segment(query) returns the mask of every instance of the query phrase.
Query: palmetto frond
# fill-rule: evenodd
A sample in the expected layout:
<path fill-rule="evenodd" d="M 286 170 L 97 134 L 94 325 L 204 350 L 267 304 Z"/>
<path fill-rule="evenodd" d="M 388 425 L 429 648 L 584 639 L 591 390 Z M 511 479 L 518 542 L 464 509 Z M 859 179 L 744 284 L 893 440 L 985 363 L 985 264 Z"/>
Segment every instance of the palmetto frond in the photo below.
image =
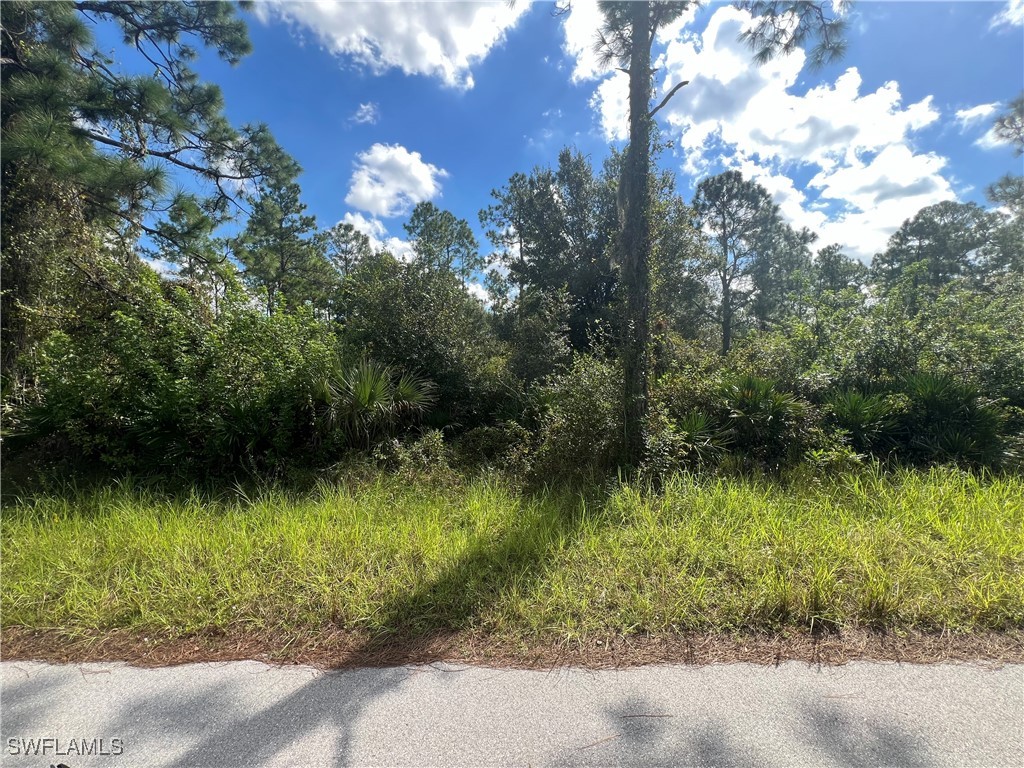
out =
<path fill-rule="evenodd" d="M 390 366 L 365 358 L 348 368 L 336 367 L 328 380 L 320 383 L 316 390 L 322 406 L 321 425 L 326 431 L 343 430 L 350 444 L 369 446 L 377 436 L 391 432 L 403 417 L 422 415 L 436 402 L 436 386 L 431 382 L 407 373 L 396 377 Z"/>

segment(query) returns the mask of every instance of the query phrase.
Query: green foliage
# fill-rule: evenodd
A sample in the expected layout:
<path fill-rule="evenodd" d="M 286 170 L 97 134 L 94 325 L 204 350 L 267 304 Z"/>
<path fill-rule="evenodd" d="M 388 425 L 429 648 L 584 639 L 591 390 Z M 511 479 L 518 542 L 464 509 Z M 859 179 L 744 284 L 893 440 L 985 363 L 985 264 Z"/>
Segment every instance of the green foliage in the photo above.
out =
<path fill-rule="evenodd" d="M 1007 111 L 997 117 L 993 125 L 993 132 L 997 140 L 1011 144 L 1017 157 L 1024 154 L 1024 92 L 1009 104 Z"/>
<path fill-rule="evenodd" d="M 429 426 L 467 429 L 484 422 L 508 400 L 507 387 L 501 367 L 490 365 L 490 357 L 500 350 L 489 329 L 484 308 L 467 291 L 462 281 L 449 271 L 420 269 L 415 265 L 403 264 L 388 254 L 382 253 L 362 259 L 344 281 L 337 299 L 341 324 L 340 341 L 349 359 L 365 353 L 383 364 L 430 379 L 437 385 L 437 404 L 428 421 Z"/>
<path fill-rule="evenodd" d="M 615 365 L 590 356 L 578 356 L 569 371 L 551 378 L 542 391 L 541 398 L 547 407 L 540 432 L 540 444 L 535 465 L 536 476 L 543 480 L 571 480 L 603 475 L 615 468 L 622 425 L 621 407 L 622 391 L 621 374 Z"/>
<path fill-rule="evenodd" d="M 971 384 L 985 397 L 1003 399 L 1010 405 L 1024 406 L 1024 334 L 1020 321 L 1024 314 L 1024 274 L 1007 273 L 992 277 L 987 291 L 971 290 L 964 286 L 948 286 L 918 317 L 920 345 L 918 356 L 920 370 L 943 374 Z"/>
<path fill-rule="evenodd" d="M 317 387 L 317 400 L 321 407 L 320 418 L 322 430 L 329 435 L 336 430 L 342 433 L 347 445 L 367 449 L 384 439 L 391 438 L 399 427 L 426 413 L 436 401 L 436 389 L 432 382 L 407 373 L 397 375 L 389 367 L 368 359 L 364 359 L 356 364 L 345 368 L 339 365 Z"/>
<path fill-rule="evenodd" d="M 417 437 L 403 441 L 396 438 L 392 438 L 377 445 L 371 453 L 379 465 L 398 475 L 398 477 L 409 482 L 422 482 L 425 478 L 434 483 L 452 481 L 456 478 L 450 467 L 452 452 L 446 443 L 441 430 L 429 429 Z"/>
<path fill-rule="evenodd" d="M 264 177 L 253 194 L 248 195 L 252 208 L 245 230 L 231 242 L 236 259 L 244 266 L 244 278 L 253 288 L 265 293 L 266 312 L 271 315 L 279 307 L 293 309 L 307 303 L 320 307 L 328 303 L 328 297 L 337 287 L 337 277 L 326 257 L 323 239 L 316 237 L 316 217 L 305 214 L 306 207 L 300 200 L 300 189 L 295 180 L 301 170 L 295 162 L 283 154 L 276 158 L 273 172 Z"/>
<path fill-rule="evenodd" d="M 426 268 L 450 271 L 467 281 L 474 272 L 484 266 L 484 261 L 479 254 L 479 245 L 467 222 L 457 218 L 450 211 L 438 209 L 432 202 L 424 201 L 414 207 L 410 219 L 404 226 L 411 241 L 419 263 Z"/>
<path fill-rule="evenodd" d="M 975 204 L 945 201 L 924 208 L 906 222 L 890 238 L 886 251 L 876 256 L 872 264 L 872 272 L 881 292 L 886 295 L 897 286 L 905 288 L 903 294 L 911 313 L 915 313 L 924 298 L 934 298 L 942 287 L 957 279 L 973 277 L 977 269 L 976 254 L 990 242 L 996 222 L 993 216 Z"/>
<path fill-rule="evenodd" d="M 648 425 L 642 475 L 661 485 L 674 474 L 681 471 L 697 472 L 714 468 L 726 453 L 731 441 L 731 435 L 718 419 L 701 411 L 691 411 L 677 421 L 666 418 L 663 414 L 656 412 L 651 420 L 655 423 Z"/>
<path fill-rule="evenodd" d="M 509 371 L 526 384 L 532 384 L 566 368 L 571 359 L 572 350 L 569 339 L 569 329 L 565 318 L 568 312 L 568 297 L 563 293 L 547 295 L 537 293 L 526 297 L 520 297 L 518 311 L 505 313 L 494 320 L 498 336 L 508 342 L 509 350 L 507 364 Z"/>
<path fill-rule="evenodd" d="M 43 173 L 34 174 L 5 165 L 3 169 L 3 193 L 0 199 L 0 221 L 2 225 L 2 247 L 0 251 L 0 350 L 0 368 L 5 396 L 24 386 L 36 347 L 41 340 L 72 318 L 77 289 L 81 284 L 81 272 L 73 264 L 89 262 L 100 249 L 98 239 L 84 222 L 80 202 L 74 192 Z"/>
<path fill-rule="evenodd" d="M 740 376 L 747 375 L 775 381 L 782 388 L 809 398 L 817 398 L 831 383 L 830 376 L 812 370 L 819 353 L 817 343 L 811 326 L 793 318 L 775 330 L 752 334 L 738 342 L 730 351 L 723 361 L 724 368 Z"/>
<path fill-rule="evenodd" d="M 883 395 L 866 394 L 852 390 L 835 391 L 827 398 L 826 402 L 831 412 L 833 423 L 847 434 L 854 450 L 863 453 L 871 453 L 882 455 L 893 447 L 897 436 L 899 407 L 892 399 Z"/>
<path fill-rule="evenodd" d="M 718 291 L 718 304 L 715 314 L 721 333 L 722 354 L 728 353 L 741 318 L 740 313 L 750 302 L 754 294 L 751 273 L 769 233 L 782 226 L 777 206 L 761 184 L 745 179 L 739 171 L 728 171 L 716 176 L 706 178 L 698 185 L 693 204 L 699 228 L 709 230 L 709 273 Z"/>
<path fill-rule="evenodd" d="M 1003 446 L 1001 435 L 1003 415 L 995 403 L 984 400 L 974 386 L 943 375 L 923 373 L 907 377 L 902 383 L 902 390 L 908 400 L 907 407 L 900 417 L 900 428 L 902 444 L 908 458 L 920 462 L 941 461 L 953 461 L 976 465 L 997 465 L 1002 458 Z"/>
<path fill-rule="evenodd" d="M 21 441 L 58 440 L 83 459 L 97 459 L 118 470 L 156 471 L 174 474 L 230 472 L 242 468 L 259 472 L 311 456 L 313 432 L 312 383 L 324 378 L 334 352 L 331 336 L 309 313 L 262 315 L 236 292 L 225 300 L 220 314 L 213 318 L 186 289 L 163 283 L 148 269 L 133 276 L 120 274 L 108 264 L 108 275 L 133 301 L 95 302 L 76 332 L 53 331 L 43 343 L 33 372 L 38 380 L 38 399 L 19 414 Z"/>
<path fill-rule="evenodd" d="M 809 47 L 808 57 L 811 68 L 820 68 L 841 59 L 846 51 L 846 21 L 843 17 L 851 4 L 849 0 L 837 0 L 831 3 L 832 15 L 826 13 L 825 4 L 811 0 L 741 0 L 737 6 L 750 12 L 756 22 L 741 34 L 740 39 L 750 47 L 758 64 L 764 64 L 781 55 L 787 55 L 798 49 Z"/>
<path fill-rule="evenodd" d="M 524 478 L 531 466 L 534 449 L 534 434 L 516 422 L 500 422 L 497 424 L 478 427 L 468 431 L 458 439 L 457 450 L 461 464 L 471 467 L 482 467 L 502 470 L 512 478 Z"/>
<path fill-rule="evenodd" d="M 599 171 L 577 149 L 562 149 L 555 166 L 513 175 L 479 217 L 496 248 L 487 307 L 466 289 L 485 261 L 469 224 L 429 202 L 418 203 L 405 226 L 417 256 L 411 265 L 372 250 L 370 238 L 347 223 L 320 232 L 302 202 L 298 166 L 260 125 L 230 126 L 218 87 L 201 82 L 192 65 L 205 46 L 233 65 L 250 51 L 245 26 L 229 2 L 8 2 L 2 5 L 2 353 L 5 450 L 66 453 L 122 470 L 210 474 L 240 469 L 271 474 L 291 462 L 313 467 L 343 451 L 388 454 L 400 471 L 419 472 L 432 463 L 487 467 L 546 482 L 603 476 L 646 451 L 645 472 L 655 477 L 728 465 L 776 471 L 805 459 L 813 469 L 854 471 L 862 453 L 908 461 L 997 465 L 1024 440 L 1024 283 L 1024 183 L 1008 175 L 988 189 L 995 210 L 949 201 L 923 208 L 895 233 L 869 272 L 834 244 L 810 255 L 816 234 L 787 225 L 768 191 L 735 170 L 704 179 L 688 205 L 650 157 L 650 117 L 634 109 L 629 149 L 611 155 Z M 742 34 L 760 62 L 814 41 L 810 61 L 821 64 L 842 52 L 842 2 L 831 19 L 818 2 L 741 2 L 758 20 Z M 649 55 L 653 35 L 688 4 L 603 2 L 602 55 L 629 70 L 637 95 L 650 94 Z M 995 123 L 994 134 L 1020 148 L 1020 98 Z M 121 32 L 121 48 L 100 51 L 92 30 L 102 25 Z M 229 240 L 220 233 L 235 200 L 248 210 Z M 139 255 L 178 265 L 174 279 L 158 278 Z M 411 441 L 412 426 L 429 429 Z"/>
<path fill-rule="evenodd" d="M 213 49 L 220 58 L 234 65 L 251 50 L 244 22 L 236 16 L 235 4 L 228 2 L 177 3 L 173 2 L 26 2 L 16 0 L 2 3 L 2 127 L 2 163 L 41 172 L 81 193 L 87 219 L 102 219 L 132 244 L 143 230 L 160 239 L 168 230 L 146 224 L 175 200 L 167 178 L 174 173 L 194 173 L 204 187 L 204 212 L 218 219 L 227 214 L 234 183 L 259 178 L 266 170 L 265 153 L 277 147 L 265 126 L 248 125 L 236 130 L 225 119 L 220 88 L 200 81 L 191 65 L 198 55 L 197 44 Z M 109 24 L 123 34 L 122 61 L 117 61 L 93 39 L 92 26 Z"/>
<path fill-rule="evenodd" d="M 509 288 L 515 287 L 515 302 L 502 314 L 518 316 L 515 323 L 505 323 L 512 345 L 525 346 L 529 339 L 518 342 L 516 332 L 531 330 L 523 327 L 522 316 L 555 302 L 562 303 L 568 339 L 574 351 L 591 352 L 618 320 L 612 306 L 618 281 L 609 255 L 617 223 L 615 187 L 618 168 L 608 167 L 597 177 L 587 158 L 568 148 L 560 152 L 557 169 L 537 168 L 529 176 L 519 173 L 512 176 L 506 186 L 491 193 L 496 203 L 480 211 L 480 220 L 498 251 L 495 256 L 507 268 Z"/>
<path fill-rule="evenodd" d="M 725 419 L 729 429 L 732 443 L 737 451 L 760 466 L 776 471 L 785 465 L 796 463 L 813 444 L 815 433 L 815 415 L 811 404 L 790 393 L 779 390 L 774 381 L 746 375 L 727 383 L 721 390 L 726 406 Z"/>

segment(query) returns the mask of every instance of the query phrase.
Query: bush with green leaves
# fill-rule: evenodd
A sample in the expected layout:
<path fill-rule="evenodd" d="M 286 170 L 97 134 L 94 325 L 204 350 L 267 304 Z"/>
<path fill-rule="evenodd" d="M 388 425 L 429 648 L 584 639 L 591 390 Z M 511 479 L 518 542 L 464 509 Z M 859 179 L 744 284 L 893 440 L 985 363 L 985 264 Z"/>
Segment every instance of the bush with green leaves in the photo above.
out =
<path fill-rule="evenodd" d="M 512 477 L 522 477 L 529 471 L 534 450 L 534 434 L 517 422 L 500 422 L 496 424 L 477 427 L 461 435 L 456 442 L 456 452 L 461 465 L 472 468 L 488 468 L 497 469 Z"/>
<path fill-rule="evenodd" d="M 315 397 L 319 408 L 319 426 L 324 439 L 341 438 L 345 446 L 365 449 L 369 449 L 382 440 L 390 438 L 403 426 L 407 426 L 430 409 L 437 400 L 435 384 L 412 374 L 397 374 L 390 367 L 366 358 L 353 365 L 345 366 L 339 362 L 325 379 L 318 383 Z"/>
<path fill-rule="evenodd" d="M 921 370 L 944 374 L 972 385 L 985 397 L 1003 399 L 1008 406 L 1024 407 L 1024 276 L 1008 272 L 990 278 L 990 284 L 984 292 L 956 282 L 947 286 L 934 303 L 924 307 L 917 319 L 922 341 L 919 357 Z"/>
<path fill-rule="evenodd" d="M 487 422 L 504 397 L 500 379 L 489 364 L 490 356 L 500 350 L 490 331 L 487 315 L 479 301 L 470 295 L 462 281 L 449 271 L 427 269 L 420 265 L 402 263 L 385 252 L 363 259 L 344 280 L 338 299 L 341 343 L 346 357 L 353 358 L 365 353 L 381 363 L 428 378 L 437 385 L 437 402 L 426 422 L 432 427 L 447 429 L 466 429 Z"/>
<path fill-rule="evenodd" d="M 917 463 L 953 461 L 974 465 L 997 465 L 1003 460 L 1004 444 L 1002 433 L 1004 416 L 997 403 L 983 398 L 975 386 L 940 374 L 916 374 L 903 379 L 901 389 L 907 400 L 907 406 L 899 418 L 900 452 L 907 460 Z"/>
<path fill-rule="evenodd" d="M 697 472 L 715 467 L 728 450 L 731 438 L 728 431 L 717 418 L 695 409 L 678 420 L 671 419 L 661 410 L 652 414 L 649 421 L 642 474 L 659 483 L 675 472 L 682 471 Z"/>
<path fill-rule="evenodd" d="M 540 481 L 572 480 L 604 475 L 615 468 L 622 431 L 622 373 L 615 364 L 592 356 L 579 355 L 568 372 L 552 377 L 541 391 L 540 397 L 545 409 L 540 434 L 540 443 L 534 467 L 534 475 Z"/>
<path fill-rule="evenodd" d="M 378 465 L 411 480 L 425 476 L 442 481 L 454 480 L 455 476 L 451 467 L 452 452 L 440 430 L 426 429 L 423 433 L 415 437 L 410 436 L 403 440 L 396 438 L 384 441 L 374 447 L 372 454 Z"/>
<path fill-rule="evenodd" d="M 780 389 L 774 381 L 747 375 L 735 379 L 724 385 L 721 392 L 726 407 L 723 420 L 727 426 L 733 447 L 743 458 L 757 466 L 772 470 L 776 470 L 799 461 L 807 450 L 812 449 L 823 434 L 817 422 L 817 414 L 811 404 L 791 393 Z"/>
<path fill-rule="evenodd" d="M 215 317 L 201 299 L 182 286 L 166 283 L 146 268 L 129 275 L 110 273 L 116 293 L 89 297 L 79 326 L 53 332 L 42 343 L 32 371 L 36 381 L 36 399 L 18 414 L 20 437 L 31 443 L 46 438 L 84 460 L 97 460 L 117 470 L 158 471 L 172 474 L 228 472 L 242 467 L 263 472 L 310 456 L 314 436 L 313 383 L 324 378 L 334 356 L 334 343 L 330 330 L 306 311 L 268 316 L 251 306 L 246 296 L 230 289 Z"/>
<path fill-rule="evenodd" d="M 853 449 L 860 453 L 883 456 L 895 447 L 899 423 L 900 402 L 895 398 L 881 394 L 867 394 L 854 390 L 844 390 L 831 393 L 825 400 L 831 414 L 829 422 L 846 434 Z"/>
<path fill-rule="evenodd" d="M 789 321 L 780 329 L 755 333 L 740 340 L 733 346 L 723 362 L 723 368 L 737 377 L 751 376 L 775 382 L 777 386 L 805 397 L 815 398 L 832 383 L 830 377 L 819 372 L 811 373 L 817 352 L 816 340 L 812 328 L 801 321 L 793 319 Z"/>

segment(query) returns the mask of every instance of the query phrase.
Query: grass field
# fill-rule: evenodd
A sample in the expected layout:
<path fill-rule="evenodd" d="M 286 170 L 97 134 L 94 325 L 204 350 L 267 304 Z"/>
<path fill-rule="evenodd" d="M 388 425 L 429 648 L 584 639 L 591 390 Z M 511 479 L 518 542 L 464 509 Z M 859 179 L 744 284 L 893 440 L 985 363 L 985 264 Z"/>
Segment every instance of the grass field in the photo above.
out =
<path fill-rule="evenodd" d="M 805 627 L 1001 630 L 1024 627 L 1024 478 L 975 476 L 950 469 L 886 474 L 878 472 L 786 486 L 754 480 L 677 477 L 658 495 L 625 486 L 594 500 L 571 494 L 518 495 L 494 480 L 440 487 L 388 478 L 350 486 L 325 486 L 302 496 L 270 491 L 256 497 L 168 496 L 120 486 L 9 501 L 2 515 L 2 619 L 4 627 L 59 629 L 70 636 L 119 628 L 179 635 L 202 630 L 311 632 L 326 626 L 409 637 L 440 630 L 469 630 L 503 638 L 584 638 L 592 635 Z"/>

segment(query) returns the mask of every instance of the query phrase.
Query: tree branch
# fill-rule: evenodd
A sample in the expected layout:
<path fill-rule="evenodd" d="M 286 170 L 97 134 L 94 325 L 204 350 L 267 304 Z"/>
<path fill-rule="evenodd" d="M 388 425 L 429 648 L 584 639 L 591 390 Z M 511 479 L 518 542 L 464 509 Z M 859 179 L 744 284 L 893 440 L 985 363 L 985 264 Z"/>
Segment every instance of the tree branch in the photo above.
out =
<path fill-rule="evenodd" d="M 674 86 L 659 104 L 659 105 L 652 110 L 648 115 L 649 119 L 653 117 L 658 111 L 664 107 L 675 94 L 679 90 L 690 82 L 688 79 L 687 81 L 683 81 Z"/>
<path fill-rule="evenodd" d="M 182 149 L 166 151 L 144 148 L 135 148 L 121 141 L 84 128 L 76 127 L 75 132 L 97 142 L 136 154 L 159 157 L 165 159 L 174 164 L 193 171 L 206 178 L 215 179 L 247 180 L 252 177 L 246 175 L 225 173 L 191 163 L 176 156 Z"/>

